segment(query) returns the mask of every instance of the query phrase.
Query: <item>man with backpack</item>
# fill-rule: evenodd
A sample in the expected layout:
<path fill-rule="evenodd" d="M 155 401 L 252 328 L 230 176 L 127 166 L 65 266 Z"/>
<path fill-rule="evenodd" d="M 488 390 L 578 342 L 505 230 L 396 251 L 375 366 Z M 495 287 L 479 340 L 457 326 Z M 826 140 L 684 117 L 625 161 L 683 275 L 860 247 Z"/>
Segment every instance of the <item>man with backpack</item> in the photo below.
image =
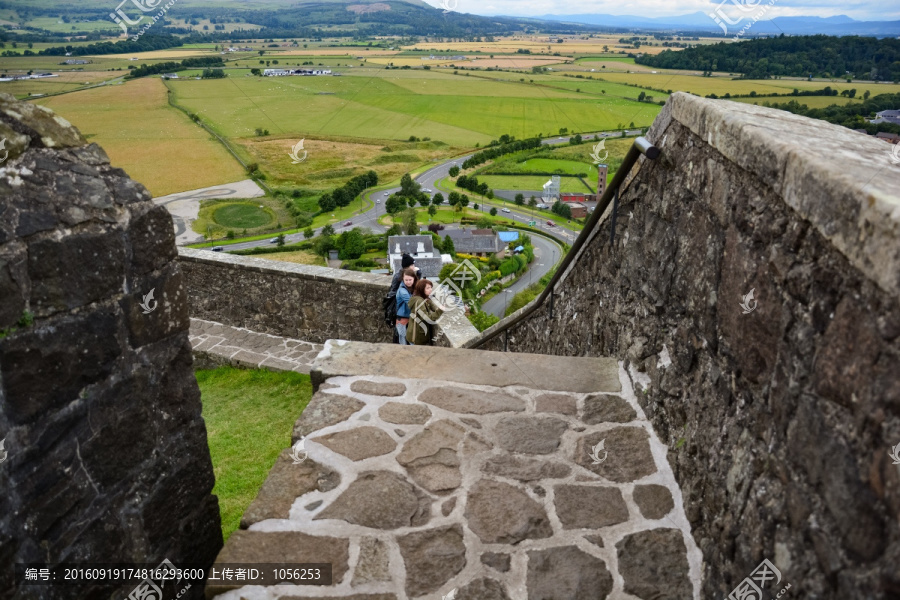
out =
<path fill-rule="evenodd" d="M 400 345 L 399 336 L 396 327 L 396 297 L 397 291 L 402 282 L 403 272 L 407 267 L 414 267 L 417 272 L 417 278 L 421 279 L 423 275 L 421 271 L 414 263 L 414 258 L 407 253 L 403 253 L 401 259 L 401 267 L 394 273 L 389 291 L 383 299 L 383 304 L 384 318 L 386 325 L 390 327 L 393 333 L 392 342 Z"/>

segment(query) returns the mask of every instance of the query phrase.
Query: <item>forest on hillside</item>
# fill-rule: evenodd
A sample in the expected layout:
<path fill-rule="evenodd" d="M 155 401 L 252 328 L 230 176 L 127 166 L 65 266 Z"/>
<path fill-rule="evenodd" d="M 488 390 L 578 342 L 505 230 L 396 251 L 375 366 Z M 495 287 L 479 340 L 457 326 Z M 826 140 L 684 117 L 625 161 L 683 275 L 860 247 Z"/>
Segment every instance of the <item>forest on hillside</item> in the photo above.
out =
<path fill-rule="evenodd" d="M 785 103 L 772 103 L 764 102 L 762 105 L 826 121 L 854 129 L 865 129 L 871 135 L 880 131 L 900 134 L 900 126 L 888 123 L 872 124 L 867 122 L 866 118 L 884 110 L 894 109 L 900 106 L 900 94 L 881 94 L 867 99 L 860 103 L 853 103 L 842 105 L 833 105 L 822 108 L 811 108 L 795 100 Z"/>
<path fill-rule="evenodd" d="M 661 68 L 740 73 L 743 78 L 762 79 L 782 76 L 839 78 L 848 77 L 871 80 L 900 82 L 900 39 L 881 39 L 856 36 L 836 37 L 820 35 L 812 36 L 782 36 L 731 43 L 724 42 L 677 51 L 667 50 L 655 56 L 645 54 L 636 58 L 635 63 Z"/>

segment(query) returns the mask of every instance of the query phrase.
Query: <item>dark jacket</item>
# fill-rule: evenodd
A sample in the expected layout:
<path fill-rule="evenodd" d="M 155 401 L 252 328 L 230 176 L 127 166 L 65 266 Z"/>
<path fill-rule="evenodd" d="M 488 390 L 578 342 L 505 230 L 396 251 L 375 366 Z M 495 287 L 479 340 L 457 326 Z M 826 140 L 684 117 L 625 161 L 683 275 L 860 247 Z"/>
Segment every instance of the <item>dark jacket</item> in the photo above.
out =
<path fill-rule="evenodd" d="M 414 345 L 423 345 L 430 344 L 433 338 L 434 332 L 434 327 L 432 323 L 436 322 L 443 313 L 443 311 L 435 305 L 434 301 L 430 299 L 427 300 L 419 296 L 414 296 L 409 300 L 409 305 L 411 316 L 407 328 L 406 338 L 408 342 Z"/>

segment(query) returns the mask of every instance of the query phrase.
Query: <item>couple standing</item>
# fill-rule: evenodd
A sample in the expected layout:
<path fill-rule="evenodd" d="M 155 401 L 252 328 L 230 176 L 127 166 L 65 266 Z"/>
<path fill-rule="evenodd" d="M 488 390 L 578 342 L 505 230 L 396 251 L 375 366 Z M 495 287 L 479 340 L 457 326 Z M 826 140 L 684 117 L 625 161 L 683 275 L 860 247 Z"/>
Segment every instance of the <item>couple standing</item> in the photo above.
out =
<path fill-rule="evenodd" d="M 413 258 L 408 254 L 402 254 L 401 267 L 394 276 L 390 290 L 396 290 L 396 312 L 395 341 L 403 345 L 430 345 L 434 335 L 433 325 L 446 309 L 445 307 L 430 297 L 434 288 L 433 283 L 422 276 L 421 271 L 415 266 Z"/>

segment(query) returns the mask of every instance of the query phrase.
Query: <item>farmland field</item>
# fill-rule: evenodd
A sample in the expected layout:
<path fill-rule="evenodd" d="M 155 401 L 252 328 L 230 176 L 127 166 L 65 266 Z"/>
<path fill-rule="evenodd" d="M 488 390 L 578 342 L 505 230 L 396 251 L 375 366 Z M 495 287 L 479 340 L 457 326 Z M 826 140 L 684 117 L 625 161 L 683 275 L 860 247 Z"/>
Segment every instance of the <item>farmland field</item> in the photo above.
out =
<path fill-rule="evenodd" d="M 210 140 L 209 135 L 190 121 L 186 116 L 167 104 L 165 87 L 159 78 L 136 80 L 120 86 L 107 86 L 45 99 L 38 101 L 77 126 L 89 141 L 99 143 L 109 156 L 113 165 L 122 168 L 132 177 L 147 187 L 154 197 L 244 179 L 245 175 L 239 164 L 217 143 Z"/>

